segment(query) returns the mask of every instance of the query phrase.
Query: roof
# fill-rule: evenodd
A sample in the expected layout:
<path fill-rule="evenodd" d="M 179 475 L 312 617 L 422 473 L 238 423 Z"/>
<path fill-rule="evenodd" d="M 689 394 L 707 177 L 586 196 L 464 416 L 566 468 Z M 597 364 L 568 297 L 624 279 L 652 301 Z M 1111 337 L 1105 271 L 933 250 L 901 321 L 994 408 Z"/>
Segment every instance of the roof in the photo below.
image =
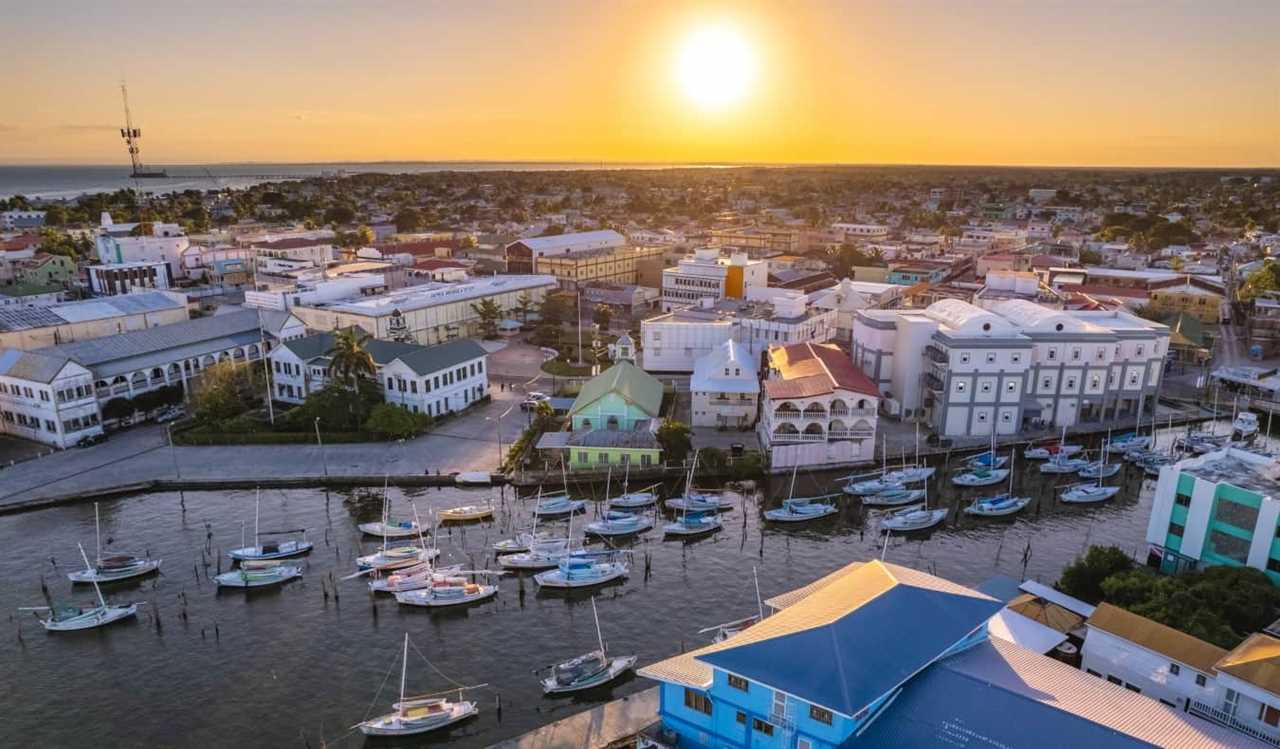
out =
<path fill-rule="evenodd" d="M 159 291 L 125 294 L 57 304 L 38 308 L 0 309 L 0 331 L 16 331 L 131 315 L 181 309 L 186 306 L 185 300 L 174 294 Z"/>
<path fill-rule="evenodd" d="M 511 243 L 526 246 L 536 257 L 553 253 L 580 250 L 599 249 L 612 246 L 624 245 L 627 239 L 612 229 L 586 232 L 570 233 L 524 239 Z"/>
<path fill-rule="evenodd" d="M 604 429 L 580 430 L 568 434 L 566 446 L 580 447 L 638 449 L 660 449 L 660 445 L 652 432 L 643 428 L 639 428 L 631 430 L 612 430 Z"/>
<path fill-rule="evenodd" d="M 397 358 L 416 373 L 422 375 L 450 368 L 471 360 L 487 356 L 487 350 L 473 339 L 457 339 L 445 343 L 427 347 L 411 345 L 412 350 L 399 354 Z"/>
<path fill-rule="evenodd" d="M 1090 617 L 1096 608 L 1092 605 L 1068 595 L 1056 589 L 1032 580 L 1025 580 L 1019 586 L 1020 590 L 1056 604 L 1085 618 Z"/>
<path fill-rule="evenodd" d="M 55 294 L 65 291 L 61 286 L 30 283 L 15 283 L 17 284 L 0 285 L 0 295 L 11 297 L 18 297 L 33 296 L 51 294 Z"/>
<path fill-rule="evenodd" d="M 612 366 L 583 385 L 570 410 L 571 415 L 580 411 L 610 393 L 616 393 L 629 403 L 638 408 L 650 417 L 657 417 L 660 412 L 663 395 L 663 387 L 660 381 L 626 360 Z"/>
<path fill-rule="evenodd" d="M 1215 664 L 1216 669 L 1275 694 L 1280 694 L 1280 640 L 1264 633 L 1254 633 Z"/>
<path fill-rule="evenodd" d="M 742 344 L 730 338 L 696 360 L 690 383 L 690 390 L 696 392 L 743 393 L 759 393 L 759 383 L 750 353 Z M 720 373 L 728 368 L 736 368 L 742 376 L 725 376 Z"/>
<path fill-rule="evenodd" d="M 895 701 L 859 735 L 851 738 L 845 745 L 868 749 L 933 746 L 1056 749 L 1119 749 L 1155 747 L 1166 749 L 1258 749 L 1268 746 L 1243 734 L 1184 713 L 1055 660 L 998 639 L 992 639 L 935 664 L 907 684 Z"/>
<path fill-rule="evenodd" d="M 684 683 L 691 678 L 702 684 L 709 683 L 711 667 L 735 674 L 850 717 L 914 675 L 982 625 L 1002 606 L 993 598 L 925 573 L 876 560 L 861 564 L 798 601 L 727 640 L 643 669 L 641 675 Z"/>
<path fill-rule="evenodd" d="M 1228 654 L 1226 650 L 1152 620 L 1107 603 L 1101 603 L 1087 621 L 1089 628 L 1103 631 L 1134 643 L 1150 651 L 1188 665 L 1201 672 L 1211 674 L 1215 663 Z"/>
<path fill-rule="evenodd" d="M 256 241 L 252 243 L 252 246 L 257 248 L 279 250 L 296 249 L 320 246 L 332 246 L 334 238 L 315 239 L 305 238 L 285 238 L 272 241 Z"/>
<path fill-rule="evenodd" d="M 864 374 L 855 367 L 849 355 L 835 345 L 806 342 L 787 346 L 772 346 L 769 350 L 770 365 L 777 370 L 781 379 L 771 379 L 765 383 L 766 394 L 771 398 L 803 398 L 829 394 L 841 389 L 879 398 L 881 394 L 875 384 Z"/>
<path fill-rule="evenodd" d="M 382 339 L 370 338 L 363 341 L 363 346 L 377 365 L 384 366 L 398 359 L 417 374 L 422 375 L 439 371 L 487 355 L 487 351 L 476 341 L 469 339 L 460 339 L 433 346 L 425 346 Z M 333 349 L 335 336 L 333 332 L 325 332 L 283 342 L 282 346 L 304 362 L 309 362 L 328 358 Z M 368 334 L 362 329 L 355 327 L 362 337 Z"/>
<path fill-rule="evenodd" d="M 11 349 L 2 349 L 0 353 L 0 375 L 35 382 L 48 383 L 53 381 L 69 361 L 66 357 L 49 354 Z"/>
<path fill-rule="evenodd" d="M 1186 312 L 1180 312 L 1166 323 L 1170 329 L 1171 345 L 1191 346 L 1197 348 L 1205 348 L 1205 343 L 1202 324 L 1197 317 Z"/>
<path fill-rule="evenodd" d="M 1086 621 L 1086 617 L 1070 610 L 1056 603 L 1048 601 L 1029 593 L 1025 593 L 1008 602 L 1008 610 L 1049 628 L 1065 634 L 1079 630 Z"/>
<path fill-rule="evenodd" d="M 1021 646 L 1038 653 L 1047 653 L 1069 638 L 1067 634 L 1035 621 L 1005 607 L 988 622 L 988 631 L 990 635 Z"/>
<path fill-rule="evenodd" d="M 556 277 L 548 275 L 500 275 L 473 279 L 454 283 L 435 282 L 406 287 L 373 296 L 355 296 L 330 302 L 318 302 L 302 305 L 314 308 L 368 316 L 390 315 L 394 310 L 407 311 L 425 309 L 441 305 L 479 299 L 500 294 L 555 287 Z"/>
<path fill-rule="evenodd" d="M 862 562 L 853 562 L 826 575 L 804 586 L 770 598 L 763 602 L 773 610 L 780 610 L 796 603 L 813 593 L 824 588 L 854 572 L 861 566 Z"/>

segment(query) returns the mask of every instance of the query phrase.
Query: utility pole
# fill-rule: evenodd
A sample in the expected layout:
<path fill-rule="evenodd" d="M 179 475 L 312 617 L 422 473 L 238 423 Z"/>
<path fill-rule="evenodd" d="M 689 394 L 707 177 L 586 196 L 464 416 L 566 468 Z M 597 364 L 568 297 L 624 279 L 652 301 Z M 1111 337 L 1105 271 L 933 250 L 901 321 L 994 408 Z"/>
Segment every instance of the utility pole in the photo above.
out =
<path fill-rule="evenodd" d="M 323 471 L 325 477 L 328 478 L 327 463 L 325 456 L 323 444 L 321 440 L 321 437 L 319 425 L 320 418 L 315 416 L 314 423 L 316 437 L 322 463 Z"/>
<path fill-rule="evenodd" d="M 577 342 L 578 358 L 578 367 L 583 366 L 582 351 L 582 322 L 581 299 L 581 288 L 576 288 L 577 298 L 577 326 L 578 338 Z"/>
<path fill-rule="evenodd" d="M 257 309 L 257 315 L 260 338 L 260 355 L 262 359 L 264 369 L 266 393 L 266 399 L 270 423 L 274 426 L 273 388 L 272 388 L 269 358 L 267 354 L 267 347 L 264 330 L 262 326 L 261 309 Z"/>

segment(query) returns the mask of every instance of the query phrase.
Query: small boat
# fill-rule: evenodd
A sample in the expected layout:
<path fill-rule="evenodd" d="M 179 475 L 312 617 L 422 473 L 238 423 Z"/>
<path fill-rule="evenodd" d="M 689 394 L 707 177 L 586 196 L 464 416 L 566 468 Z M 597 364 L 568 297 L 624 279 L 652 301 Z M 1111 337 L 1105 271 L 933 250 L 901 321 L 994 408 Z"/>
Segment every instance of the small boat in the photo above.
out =
<path fill-rule="evenodd" d="M 387 478 L 384 475 L 384 483 L 382 516 L 380 520 L 375 522 L 362 523 L 357 526 L 360 531 L 365 534 L 385 538 L 403 538 L 418 535 L 420 529 L 416 520 L 400 519 L 391 517 Z"/>
<path fill-rule="evenodd" d="M 1103 447 L 1110 452 L 1123 452 L 1133 449 L 1141 449 L 1149 447 L 1152 439 L 1148 436 L 1140 435 L 1131 431 L 1130 433 L 1119 435 L 1104 441 Z"/>
<path fill-rule="evenodd" d="M 716 512 L 691 512 L 685 511 L 676 520 L 663 526 L 664 536 L 680 536 L 685 537 L 698 536 L 719 531 L 724 527 Z"/>
<path fill-rule="evenodd" d="M 712 639 L 712 643 L 718 643 L 736 635 L 764 619 L 765 615 L 763 603 L 760 593 L 757 568 L 753 565 L 753 576 L 755 592 L 757 600 L 757 614 L 726 622 L 699 630 L 697 634 L 704 634 L 710 632 L 715 633 Z"/>
<path fill-rule="evenodd" d="M 614 680 L 635 666 L 637 659 L 635 655 L 611 657 L 607 654 L 601 631 L 593 595 L 592 600 L 593 615 L 597 629 L 599 649 L 579 656 L 549 668 L 550 674 L 540 681 L 545 694 L 556 694 L 580 691 L 601 686 Z"/>
<path fill-rule="evenodd" d="M 534 575 L 534 580 L 540 587 L 553 588 L 581 588 L 599 585 L 627 577 L 629 573 L 629 566 L 620 552 L 614 551 L 591 552 L 577 551 L 562 558 L 556 568 Z"/>
<path fill-rule="evenodd" d="M 161 560 L 121 553 L 112 554 L 106 557 L 102 556 L 99 506 L 94 502 L 96 551 L 95 564 L 88 564 L 86 559 L 86 569 L 69 572 L 67 577 L 74 583 L 100 583 L 113 582 L 138 577 L 156 572 L 161 564 Z"/>
<path fill-rule="evenodd" d="M 729 500 L 718 494 L 699 492 L 687 492 L 681 496 L 669 498 L 664 503 L 669 510 L 680 512 L 684 511 L 697 512 L 716 512 L 732 509 L 732 504 Z"/>
<path fill-rule="evenodd" d="M 464 577 L 440 574 L 435 576 L 428 586 L 409 591 L 395 593 L 395 599 L 399 604 L 426 607 L 446 607 L 473 603 L 494 597 L 498 591 L 498 585 L 487 585 L 468 582 Z"/>
<path fill-rule="evenodd" d="M 260 493 L 255 489 L 255 523 L 254 546 L 247 546 L 244 538 L 245 528 L 242 522 L 242 532 L 241 547 L 228 551 L 228 556 L 237 561 L 254 560 L 269 560 L 284 559 L 301 555 L 310 552 L 314 545 L 304 537 L 271 543 L 261 543 L 260 537 L 266 535 L 282 535 L 305 534 L 305 529 L 259 532 Z"/>
<path fill-rule="evenodd" d="M 1099 502 L 1109 499 L 1119 492 L 1119 487 L 1109 486 L 1104 486 L 1097 484 L 1081 484 L 1067 489 L 1061 496 L 1061 501 L 1065 503 L 1092 503 Z"/>
<path fill-rule="evenodd" d="M 1043 474 L 1058 474 L 1075 473 L 1088 465 L 1089 461 L 1083 459 L 1066 457 L 1061 454 L 1043 463 L 1039 467 L 1039 472 Z"/>
<path fill-rule="evenodd" d="M 819 519 L 837 513 L 838 509 L 835 505 L 818 501 L 826 497 L 816 497 L 814 498 L 790 498 L 784 501 L 780 508 L 765 511 L 764 515 L 767 520 L 775 522 L 802 522 Z"/>
<path fill-rule="evenodd" d="M 1199 433 L 1191 433 L 1177 438 L 1175 445 L 1180 449 L 1198 454 L 1204 454 L 1221 448 L 1227 443 L 1227 435 L 1210 435 Z"/>
<path fill-rule="evenodd" d="M 103 597 L 97 580 L 92 578 L 88 581 L 93 585 L 98 602 L 98 606 L 82 607 L 69 605 L 57 606 L 52 605 L 41 607 L 20 607 L 19 611 L 32 611 L 46 631 L 75 631 L 96 628 L 136 615 L 140 603 L 108 604 Z M 87 569 L 91 566 L 81 544 L 77 544 Z M 47 612 L 47 616 L 41 617 L 34 612 Z"/>
<path fill-rule="evenodd" d="M 538 570 L 556 567 L 564 557 L 570 553 L 570 540 L 566 538 L 550 539 L 532 543 L 528 551 L 500 556 L 496 560 L 504 569 L 527 570 Z"/>
<path fill-rule="evenodd" d="M 588 535 L 603 536 L 601 537 L 630 535 L 653 529 L 654 521 L 647 515 L 609 510 L 599 520 L 586 524 L 585 531 Z"/>
<path fill-rule="evenodd" d="M 1155 455 L 1144 459 L 1138 463 L 1145 475 L 1158 477 L 1160 472 L 1161 467 L 1172 464 L 1174 459 L 1167 455 Z"/>
<path fill-rule="evenodd" d="M 654 491 L 644 490 L 646 491 L 627 492 L 608 500 L 607 507 L 614 509 L 634 509 L 647 507 L 655 505 L 659 499 L 657 495 Z"/>
<path fill-rule="evenodd" d="M 493 550 L 501 555 L 527 552 L 535 544 L 542 543 L 553 540 L 553 536 L 547 533 L 540 533 L 527 531 L 516 534 L 513 538 L 504 539 L 494 543 Z"/>
<path fill-rule="evenodd" d="M 1259 432 L 1259 421 L 1258 417 L 1255 413 L 1248 411 L 1242 411 L 1236 417 L 1233 422 L 1232 440 L 1244 442 L 1254 439 Z"/>
<path fill-rule="evenodd" d="M 1124 454 L 1124 459 L 1129 462 L 1139 463 L 1146 459 L 1159 456 L 1163 456 L 1165 453 L 1156 450 L 1141 448 L 1128 449 Z"/>
<path fill-rule="evenodd" d="M 479 520 L 492 517 L 494 513 L 494 508 L 492 504 L 468 505 L 451 508 L 440 511 L 439 516 L 441 521 L 462 522 Z"/>
<path fill-rule="evenodd" d="M 924 498 L 926 491 L 921 489 L 912 489 L 899 488 L 863 497 L 861 501 L 865 507 L 897 507 L 919 502 Z"/>
<path fill-rule="evenodd" d="M 587 503 L 583 500 L 572 500 L 566 495 L 554 495 L 542 499 L 536 504 L 533 512 L 534 516 L 540 518 L 561 517 L 584 511 Z"/>
<path fill-rule="evenodd" d="M 881 519 L 880 526 L 883 531 L 896 532 L 909 532 L 929 529 L 943 522 L 949 513 L 946 508 L 928 509 L 926 505 L 918 507 L 910 507 L 898 510 Z"/>
<path fill-rule="evenodd" d="M 279 564 L 274 566 L 256 568 L 251 566 L 241 568 L 215 576 L 214 581 L 220 587 L 245 588 L 256 588 L 276 585 L 301 576 L 303 572 L 299 566 Z"/>
<path fill-rule="evenodd" d="M 1079 469 L 1078 474 L 1083 478 L 1108 478 L 1115 475 L 1120 471 L 1122 466 L 1117 463 L 1105 463 L 1101 461 L 1094 461 Z"/>
<path fill-rule="evenodd" d="M 998 469 L 1003 467 L 1008 461 L 1008 456 L 998 455 L 994 455 L 993 451 L 989 450 L 972 457 L 965 461 L 961 466 L 961 470 L 992 469 Z"/>
<path fill-rule="evenodd" d="M 971 504 L 963 508 L 963 512 L 971 515 L 987 517 L 995 517 L 1011 515 L 1021 511 L 1030 503 L 1032 498 L 1024 496 L 1018 497 L 1006 494 L 975 498 Z"/>
<path fill-rule="evenodd" d="M 490 473 L 474 471 L 472 472 L 462 472 L 455 475 L 454 480 L 455 484 L 463 486 L 487 486 L 492 484 L 492 477 Z"/>
<path fill-rule="evenodd" d="M 369 570 L 389 570 L 412 566 L 425 562 L 430 562 L 439 556 L 439 550 L 434 548 L 424 548 L 416 546 L 402 546 L 398 547 L 386 547 L 373 554 L 357 557 L 357 565 L 360 569 Z"/>
<path fill-rule="evenodd" d="M 1046 460 L 1059 456 L 1068 457 L 1080 452 L 1084 448 L 1077 444 L 1065 444 L 1065 428 L 1062 440 L 1035 447 L 1028 447 L 1023 454 L 1025 459 Z"/>
<path fill-rule="evenodd" d="M 967 472 L 958 474 L 952 477 L 952 483 L 957 486 L 970 487 L 988 486 L 1003 482 L 1009 475 L 1009 469 L 994 469 L 978 468 Z"/>
<path fill-rule="evenodd" d="M 422 563 L 411 567 L 401 568 L 384 577 L 377 577 L 369 581 L 370 591 L 377 592 L 396 593 L 416 590 L 430 585 L 436 576 L 454 574 L 461 570 L 461 565 L 454 565 L 444 568 L 436 568 L 429 563 Z"/>
<path fill-rule="evenodd" d="M 843 487 L 844 493 L 856 496 L 861 496 L 881 494 L 904 489 L 904 485 L 900 482 L 889 481 L 882 477 L 879 478 L 850 483 Z"/>
<path fill-rule="evenodd" d="M 405 692 L 409 638 L 407 632 L 405 636 L 399 701 L 393 705 L 394 712 L 363 721 L 357 725 L 360 731 L 366 736 L 401 736 L 419 734 L 445 727 L 477 714 L 478 710 L 476 703 L 462 700 L 460 688 L 458 702 L 436 697 L 406 698 Z"/>

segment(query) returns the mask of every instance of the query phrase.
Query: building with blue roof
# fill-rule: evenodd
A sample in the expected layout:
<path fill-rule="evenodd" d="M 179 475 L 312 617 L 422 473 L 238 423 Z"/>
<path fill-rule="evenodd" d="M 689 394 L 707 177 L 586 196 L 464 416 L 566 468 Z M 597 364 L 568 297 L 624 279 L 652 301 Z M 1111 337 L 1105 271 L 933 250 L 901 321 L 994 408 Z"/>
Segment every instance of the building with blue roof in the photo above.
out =
<path fill-rule="evenodd" d="M 644 667 L 638 674 L 660 682 L 659 725 L 646 733 L 654 745 L 685 748 L 764 747 L 779 749 L 833 749 L 837 747 L 1085 747 L 1101 749 L 1155 746 L 1200 749 L 1264 745 L 1241 742 L 1241 736 L 988 634 L 988 623 L 1005 605 L 993 597 L 922 572 L 879 561 L 851 564 L 799 589 L 767 601 L 776 613 L 723 641 Z"/>

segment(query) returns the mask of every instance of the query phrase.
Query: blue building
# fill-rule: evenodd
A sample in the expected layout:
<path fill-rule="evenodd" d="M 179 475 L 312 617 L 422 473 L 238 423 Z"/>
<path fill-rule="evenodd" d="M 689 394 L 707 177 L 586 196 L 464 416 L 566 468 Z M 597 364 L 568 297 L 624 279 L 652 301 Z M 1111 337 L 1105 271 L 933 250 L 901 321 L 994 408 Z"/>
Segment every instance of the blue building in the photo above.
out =
<path fill-rule="evenodd" d="M 660 731 L 649 732 L 655 745 L 685 748 L 765 747 L 769 749 L 828 749 L 836 747 L 1031 747 L 1035 749 L 1161 747 L 1205 749 L 1265 745 L 1240 743 L 1243 737 L 1091 676 L 1062 663 L 988 635 L 987 622 L 1004 604 L 985 594 L 912 569 L 875 561 L 849 565 L 807 586 L 767 601 L 778 612 L 724 641 L 647 666 L 638 673 L 660 682 Z"/>

